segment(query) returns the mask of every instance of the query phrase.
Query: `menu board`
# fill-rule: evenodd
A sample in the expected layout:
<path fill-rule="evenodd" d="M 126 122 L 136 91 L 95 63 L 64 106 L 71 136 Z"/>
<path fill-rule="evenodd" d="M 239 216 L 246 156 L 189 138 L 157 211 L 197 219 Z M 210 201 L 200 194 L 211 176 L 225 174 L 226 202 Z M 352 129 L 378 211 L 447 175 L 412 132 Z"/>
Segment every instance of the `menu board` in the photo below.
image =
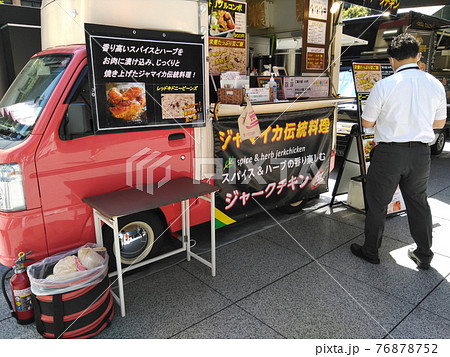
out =
<path fill-rule="evenodd" d="M 325 48 L 317 47 L 309 47 L 309 45 L 306 49 L 306 72 L 316 71 L 320 71 L 321 72 L 325 70 Z"/>
<path fill-rule="evenodd" d="M 201 36 L 183 33 L 142 30 L 89 24 L 85 24 L 86 40 L 88 58 L 89 76 L 94 105 L 93 109 L 96 133 L 126 130 L 134 130 L 205 126 L 204 94 L 205 86 L 204 82 L 205 60 L 204 42 Z"/>
<path fill-rule="evenodd" d="M 357 92 L 359 114 L 361 114 L 362 110 L 369 95 L 375 83 L 384 78 L 389 76 L 394 73 L 391 64 L 371 63 L 353 63 L 352 65 L 355 88 L 356 94 Z"/>
<path fill-rule="evenodd" d="M 247 65 L 246 35 L 247 27 L 247 4 L 244 2 L 219 0 L 213 0 L 209 2 L 209 69 L 211 74 L 218 74 L 229 71 L 234 71 L 242 74 L 246 73 Z"/>
<path fill-rule="evenodd" d="M 359 93 L 370 93 L 371 90 L 376 82 L 382 79 L 381 64 L 375 64 L 353 63 L 353 70 L 356 92 Z"/>
<path fill-rule="evenodd" d="M 311 44 L 325 45 L 326 41 L 326 32 L 327 26 L 326 22 L 319 21 L 309 20 L 308 25 L 308 31 L 307 35 L 309 40 L 308 42 Z"/>
<path fill-rule="evenodd" d="M 305 49 L 302 53 L 302 73 L 321 73 L 326 72 L 328 67 L 327 54 L 329 39 L 329 31 L 331 18 L 329 10 L 330 0 L 305 0 L 304 19 L 304 32 L 305 36 L 303 36 L 302 48 Z"/>
<path fill-rule="evenodd" d="M 322 20 L 326 21 L 327 20 L 328 12 L 328 0 L 310 0 L 309 11 L 309 18 L 319 19 Z"/>

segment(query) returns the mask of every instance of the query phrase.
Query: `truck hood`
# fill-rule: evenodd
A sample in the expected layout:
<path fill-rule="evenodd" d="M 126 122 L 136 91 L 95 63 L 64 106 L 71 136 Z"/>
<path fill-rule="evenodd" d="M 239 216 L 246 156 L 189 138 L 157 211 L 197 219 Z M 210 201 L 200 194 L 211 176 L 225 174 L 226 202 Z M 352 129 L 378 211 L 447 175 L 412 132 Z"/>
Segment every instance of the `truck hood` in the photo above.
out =
<path fill-rule="evenodd" d="M 5 150 L 10 149 L 22 143 L 25 139 L 15 139 L 7 137 L 3 135 L 0 135 L 0 150 Z"/>

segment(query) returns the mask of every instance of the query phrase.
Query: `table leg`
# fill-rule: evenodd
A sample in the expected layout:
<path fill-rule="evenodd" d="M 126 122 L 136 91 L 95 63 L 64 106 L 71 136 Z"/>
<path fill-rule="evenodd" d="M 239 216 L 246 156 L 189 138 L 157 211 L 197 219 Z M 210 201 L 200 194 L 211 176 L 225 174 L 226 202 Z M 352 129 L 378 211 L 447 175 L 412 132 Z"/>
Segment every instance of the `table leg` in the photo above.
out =
<path fill-rule="evenodd" d="M 211 261 L 212 277 L 216 276 L 216 251 L 215 230 L 215 194 L 213 191 L 210 196 L 211 222 Z"/>
<path fill-rule="evenodd" d="M 102 247 L 103 245 L 103 239 L 101 225 L 101 219 L 99 215 L 98 214 L 97 210 L 94 209 L 93 211 L 94 215 L 94 224 L 96 237 L 96 241 L 97 245 Z"/>
<path fill-rule="evenodd" d="M 191 261 L 191 254 L 190 233 L 190 211 L 189 200 L 185 200 L 187 201 L 184 201 L 184 209 L 183 214 L 184 218 L 185 232 L 186 241 L 187 247 L 186 245 L 187 255 L 187 261 Z"/>
<path fill-rule="evenodd" d="M 113 232 L 114 242 L 116 261 L 117 277 L 118 281 L 119 295 L 120 300 L 121 316 L 124 317 L 125 315 L 125 302 L 124 298 L 123 279 L 123 275 L 121 261 L 121 257 L 119 239 L 118 222 L 117 218 L 113 218 Z"/>

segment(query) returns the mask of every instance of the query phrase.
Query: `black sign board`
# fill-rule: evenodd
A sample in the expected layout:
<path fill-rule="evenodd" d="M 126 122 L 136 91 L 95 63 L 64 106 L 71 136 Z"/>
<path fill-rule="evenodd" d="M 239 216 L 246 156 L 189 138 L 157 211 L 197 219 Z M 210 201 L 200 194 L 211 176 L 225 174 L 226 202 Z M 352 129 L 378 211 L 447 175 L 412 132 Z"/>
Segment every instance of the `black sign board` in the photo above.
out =
<path fill-rule="evenodd" d="M 204 40 L 202 36 L 177 32 L 155 31 L 85 24 L 86 40 L 91 88 L 95 104 L 93 108 L 96 128 L 96 132 L 108 132 L 124 130 L 135 130 L 205 126 L 204 71 L 205 61 Z"/>

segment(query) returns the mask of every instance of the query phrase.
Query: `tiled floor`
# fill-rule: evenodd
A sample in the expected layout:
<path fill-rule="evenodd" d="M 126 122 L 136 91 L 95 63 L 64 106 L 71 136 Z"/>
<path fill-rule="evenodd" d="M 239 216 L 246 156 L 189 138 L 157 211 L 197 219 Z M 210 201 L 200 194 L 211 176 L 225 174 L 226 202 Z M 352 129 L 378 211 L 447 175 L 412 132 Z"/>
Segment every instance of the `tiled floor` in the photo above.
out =
<path fill-rule="evenodd" d="M 363 242 L 364 215 L 339 204 L 329 208 L 330 193 L 309 204 L 303 213 L 288 216 L 275 213 L 273 217 L 263 216 L 252 219 L 244 225 L 218 230 L 217 276 L 213 278 L 206 267 L 195 261 L 187 262 L 181 257 L 155 266 L 128 277 L 125 292 L 127 314 L 123 319 L 117 312 L 110 327 L 101 333 L 97 338 L 110 339 L 132 338 L 153 339 L 229 339 L 312 339 L 435 338 L 450 339 L 450 178 L 450 142 L 446 143 L 445 153 L 433 158 L 429 192 L 434 222 L 434 259 L 430 271 L 419 271 L 405 253 L 413 242 L 409 234 L 407 219 L 405 214 L 387 219 L 384 241 L 380 251 L 381 265 L 371 265 L 353 256 L 348 248 L 352 242 Z M 10 317 L 2 296 L 0 299 L 0 338 L 40 338 L 34 325 L 20 326 Z"/>

